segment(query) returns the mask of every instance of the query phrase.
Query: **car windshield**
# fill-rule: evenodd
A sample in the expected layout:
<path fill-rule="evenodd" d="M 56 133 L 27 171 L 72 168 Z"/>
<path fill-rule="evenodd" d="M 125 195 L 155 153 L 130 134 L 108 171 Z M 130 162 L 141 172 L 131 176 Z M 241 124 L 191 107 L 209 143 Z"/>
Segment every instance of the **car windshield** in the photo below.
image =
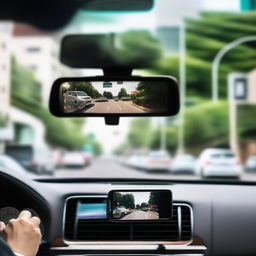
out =
<path fill-rule="evenodd" d="M 86 96 L 88 95 L 84 92 L 80 91 L 76 93 L 78 94 L 76 95 L 81 96 Z"/>
<path fill-rule="evenodd" d="M 247 170 L 247 163 L 251 156 L 256 155 L 256 99 L 255 95 L 256 73 L 255 67 L 256 61 L 256 13 L 255 6 L 245 5 L 243 0 L 155 0 L 152 9 L 145 11 L 90 11 L 80 8 L 67 25 L 56 31 L 41 30 L 33 25 L 11 21 L 0 21 L 0 153 L 10 157 L 26 170 L 40 177 L 45 175 L 50 178 L 138 178 L 172 180 L 202 180 L 208 178 L 239 181 L 256 181 L 256 162 L 251 160 L 250 171 Z M 67 34 L 101 34 L 121 35 L 125 49 L 121 56 L 124 64 L 134 58 L 145 63 L 152 63 L 150 67 L 134 70 L 133 75 L 161 75 L 174 77 L 179 81 L 181 108 L 180 113 L 173 117 L 122 117 L 118 126 L 106 126 L 102 117 L 82 118 L 57 118 L 50 114 L 48 104 L 51 86 L 54 80 L 60 77 L 102 76 L 102 69 L 82 69 L 70 68 L 60 62 L 59 54 L 61 39 Z M 127 93 L 117 98 L 103 93 L 92 98 L 90 104 L 98 104 L 103 108 L 112 104 L 130 104 L 134 96 Z M 75 96 L 88 96 L 84 91 L 72 91 L 64 100 L 82 108 L 85 100 Z M 211 149 L 215 150 L 211 158 L 236 158 L 228 163 L 224 161 L 212 166 L 210 160 L 206 160 L 204 152 Z M 185 163 L 176 167 L 172 164 L 175 159 L 183 159 Z M 140 101 L 141 108 L 145 107 L 142 94 Z M 196 164 L 184 164 L 195 159 Z M 30 152 L 21 146 L 30 146 Z M 228 150 L 223 152 L 217 150 Z"/>

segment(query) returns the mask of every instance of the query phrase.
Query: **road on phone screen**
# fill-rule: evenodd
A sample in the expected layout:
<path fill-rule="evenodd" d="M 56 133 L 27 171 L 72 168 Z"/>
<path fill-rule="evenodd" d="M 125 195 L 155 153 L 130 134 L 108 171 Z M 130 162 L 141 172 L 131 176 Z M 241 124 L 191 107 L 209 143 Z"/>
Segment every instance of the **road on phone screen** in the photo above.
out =
<path fill-rule="evenodd" d="M 140 210 L 135 210 L 135 211 L 127 215 L 120 219 L 123 220 L 139 220 L 154 219 L 158 219 L 158 214 L 153 212 L 147 212 Z"/>
<path fill-rule="evenodd" d="M 137 107 L 134 105 L 133 105 L 132 101 L 120 101 L 122 100 L 117 101 L 113 100 L 109 100 L 108 102 L 93 102 L 93 105 L 87 107 L 83 112 L 90 113 L 143 113 L 148 112 L 141 108 Z"/>

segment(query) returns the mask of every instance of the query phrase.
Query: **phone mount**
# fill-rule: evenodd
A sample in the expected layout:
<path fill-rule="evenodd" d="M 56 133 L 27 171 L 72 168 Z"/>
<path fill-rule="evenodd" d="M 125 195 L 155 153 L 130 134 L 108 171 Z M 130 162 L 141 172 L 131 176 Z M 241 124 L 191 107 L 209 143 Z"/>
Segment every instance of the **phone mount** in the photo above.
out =
<path fill-rule="evenodd" d="M 116 76 L 120 77 L 124 76 L 125 77 L 130 76 L 132 75 L 132 71 L 133 69 L 129 67 L 124 67 L 126 68 L 120 67 L 115 67 L 111 68 L 104 68 L 103 71 L 104 76 L 112 76 L 112 77 Z M 105 116 L 105 124 L 108 125 L 119 125 L 120 116 L 116 114 L 112 114 L 114 115 Z"/>

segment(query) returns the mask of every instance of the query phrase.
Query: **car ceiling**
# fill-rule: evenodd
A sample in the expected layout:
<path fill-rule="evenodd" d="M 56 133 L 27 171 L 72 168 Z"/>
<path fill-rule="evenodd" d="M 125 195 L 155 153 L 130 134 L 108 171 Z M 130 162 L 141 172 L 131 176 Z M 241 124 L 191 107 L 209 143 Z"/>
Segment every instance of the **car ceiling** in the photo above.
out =
<path fill-rule="evenodd" d="M 27 23 L 31 24 L 40 29 L 49 31 L 54 30 L 58 30 L 65 26 L 70 20 L 76 12 L 80 8 L 84 1 L 76 0 L 25 0 L 22 1 L 18 0 L 5 0 L 0 2 L 0 20 L 10 20 L 18 22 Z"/>

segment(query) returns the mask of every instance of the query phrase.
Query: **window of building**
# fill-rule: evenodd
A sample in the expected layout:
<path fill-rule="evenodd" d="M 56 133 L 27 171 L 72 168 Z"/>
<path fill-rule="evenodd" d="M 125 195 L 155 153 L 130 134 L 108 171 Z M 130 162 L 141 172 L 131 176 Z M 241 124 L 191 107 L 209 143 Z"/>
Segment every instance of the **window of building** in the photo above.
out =
<path fill-rule="evenodd" d="M 1 47 L 2 49 L 6 49 L 6 43 L 2 42 L 4 43 L 1 43 Z"/>
<path fill-rule="evenodd" d="M 35 65 L 30 65 L 29 68 L 30 69 L 34 72 L 38 71 L 37 70 L 37 66 Z"/>
<path fill-rule="evenodd" d="M 41 51 L 42 50 L 38 47 L 28 47 L 27 50 L 27 52 L 32 53 L 37 53 Z"/>

